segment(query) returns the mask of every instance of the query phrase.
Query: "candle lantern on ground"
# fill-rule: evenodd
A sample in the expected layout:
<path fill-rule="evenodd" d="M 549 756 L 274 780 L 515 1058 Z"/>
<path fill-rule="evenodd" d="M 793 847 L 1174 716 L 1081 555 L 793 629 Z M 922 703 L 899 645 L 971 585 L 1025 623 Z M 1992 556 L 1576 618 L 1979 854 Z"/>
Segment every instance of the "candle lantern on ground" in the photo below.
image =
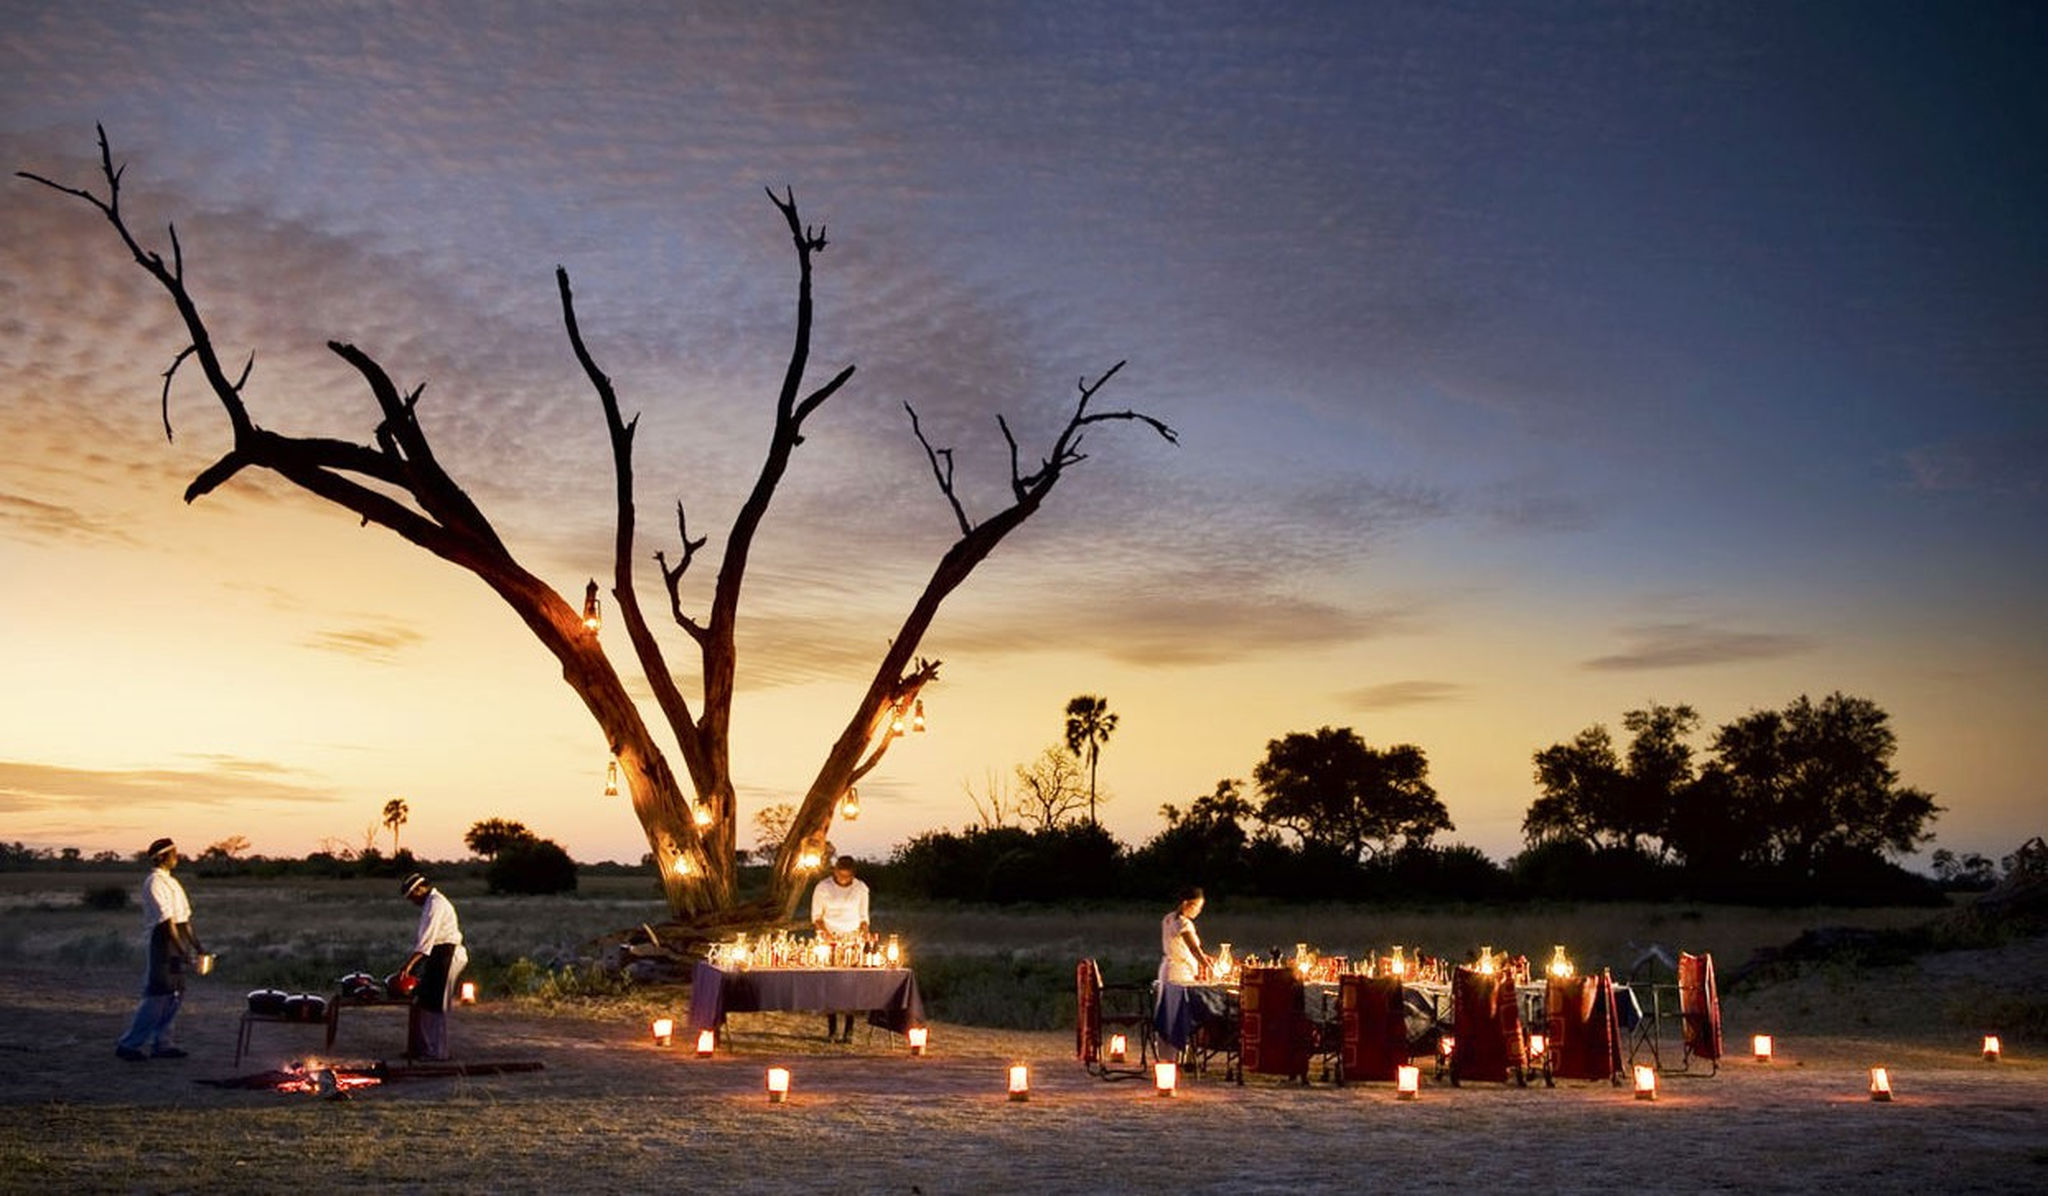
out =
<path fill-rule="evenodd" d="M 458 1000 L 460 1004 L 471 1005 L 477 1003 L 478 997 L 477 984 L 473 981 L 464 981 L 460 984 Z"/>
<path fill-rule="evenodd" d="M 766 1086 L 768 1099 L 771 1104 L 781 1104 L 786 1103 L 790 1088 L 790 1073 L 788 1069 L 780 1067 L 770 1067 L 766 1074 Z"/>
<path fill-rule="evenodd" d="M 2001 1059 L 2002 1049 L 1999 1037 L 1995 1035 L 1986 1035 L 1982 1041 L 1982 1058 L 1987 1062 L 1997 1062 Z"/>
<path fill-rule="evenodd" d="M 928 1046 L 928 1027 L 911 1027 L 907 1033 L 908 1044 L 911 1055 L 921 1057 L 926 1054 Z"/>
<path fill-rule="evenodd" d="M 1397 1082 L 1396 1095 L 1398 1100 L 1416 1100 L 1419 1094 L 1419 1068 L 1409 1065 L 1402 1065 L 1397 1068 Z"/>
<path fill-rule="evenodd" d="M 1108 1051 L 1110 1063 L 1122 1063 L 1126 1061 L 1128 1044 L 1126 1034 L 1117 1033 L 1110 1036 Z"/>
<path fill-rule="evenodd" d="M 1157 1095 L 1164 1097 L 1176 1096 L 1178 1073 L 1177 1063 L 1170 1061 L 1160 1061 L 1155 1064 L 1155 1088 Z"/>
<path fill-rule="evenodd" d="M 1634 1069 L 1634 1099 L 1653 1101 L 1657 1098 L 1657 1072 L 1652 1066 L 1637 1065 Z"/>
<path fill-rule="evenodd" d="M 1030 1092 L 1028 1067 L 1022 1063 L 1012 1065 L 1008 1070 L 1008 1100 L 1015 1102 L 1028 1101 Z"/>
<path fill-rule="evenodd" d="M 1529 1035 L 1528 1044 L 1529 1057 L 1532 1063 L 1540 1063 L 1547 1050 L 1547 1038 L 1545 1034 L 1535 1033 Z"/>
<path fill-rule="evenodd" d="M 1874 1066 L 1869 1071 L 1869 1096 L 1872 1101 L 1881 1102 L 1890 1102 L 1893 1098 L 1893 1092 L 1887 1068 L 1883 1066 Z"/>
<path fill-rule="evenodd" d="M 1768 1063 L 1772 1061 L 1774 1053 L 1774 1041 L 1772 1036 L 1767 1034 L 1753 1035 L 1753 1052 L 1755 1061 L 1759 1063 Z"/>
<path fill-rule="evenodd" d="M 715 1032 L 709 1028 L 700 1031 L 697 1039 L 696 1052 L 697 1058 L 709 1058 L 713 1056 L 715 1045 Z"/>
<path fill-rule="evenodd" d="M 665 1047 L 671 1045 L 674 1025 L 672 1018 L 655 1018 L 650 1025 L 651 1034 L 655 1045 Z"/>

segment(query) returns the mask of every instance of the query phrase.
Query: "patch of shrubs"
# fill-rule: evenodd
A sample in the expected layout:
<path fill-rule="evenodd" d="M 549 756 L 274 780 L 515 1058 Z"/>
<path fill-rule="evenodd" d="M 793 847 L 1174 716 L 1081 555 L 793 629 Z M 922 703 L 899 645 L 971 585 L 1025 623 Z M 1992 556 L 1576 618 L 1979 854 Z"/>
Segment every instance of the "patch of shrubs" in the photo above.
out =
<path fill-rule="evenodd" d="M 515 840 L 504 845 L 486 869 L 486 880 L 489 890 L 494 893 L 538 895 L 571 892 L 577 888 L 577 867 L 566 850 L 552 840 L 534 837 Z"/>

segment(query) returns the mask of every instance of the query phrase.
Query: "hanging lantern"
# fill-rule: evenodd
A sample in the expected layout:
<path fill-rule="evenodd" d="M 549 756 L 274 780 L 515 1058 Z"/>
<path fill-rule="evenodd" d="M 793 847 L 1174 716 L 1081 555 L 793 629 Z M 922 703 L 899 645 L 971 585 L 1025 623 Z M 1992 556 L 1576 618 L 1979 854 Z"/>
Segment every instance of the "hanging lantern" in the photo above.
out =
<path fill-rule="evenodd" d="M 1128 1044 L 1127 1035 L 1117 1032 L 1110 1037 L 1108 1049 L 1109 1063 L 1126 1063 Z"/>
<path fill-rule="evenodd" d="M 1419 1068 L 1408 1065 L 1402 1065 L 1397 1068 L 1397 1082 L 1396 1095 L 1398 1100 L 1416 1100 L 1419 1095 Z"/>
<path fill-rule="evenodd" d="M 790 1086 L 790 1073 L 787 1068 L 771 1067 L 766 1072 L 766 1087 L 769 1104 L 786 1104 Z"/>
<path fill-rule="evenodd" d="M 1869 1093 L 1871 1101 L 1882 1102 L 1889 1102 L 1893 1100 L 1893 1093 L 1887 1067 L 1875 1066 L 1869 1070 Z"/>
<path fill-rule="evenodd" d="M 464 981 L 460 984 L 458 1001 L 462 1004 L 469 1005 L 476 1004 L 478 999 L 477 984 L 473 981 Z"/>
<path fill-rule="evenodd" d="M 897 706 L 892 711 L 890 725 L 890 733 L 892 737 L 903 735 L 906 729 L 904 708 Z"/>
<path fill-rule="evenodd" d="M 1158 1061 L 1154 1067 L 1156 1095 L 1163 1097 L 1172 1097 L 1176 1095 L 1178 1074 L 1177 1064 L 1172 1061 Z"/>
<path fill-rule="evenodd" d="M 907 1032 L 907 1037 L 910 1054 L 915 1057 L 922 1057 L 926 1054 L 928 1047 L 929 1035 L 927 1026 L 911 1027 Z"/>
<path fill-rule="evenodd" d="M 1554 945 L 1553 956 L 1548 966 L 1548 975 L 1560 979 L 1567 979 L 1573 976 L 1575 972 L 1574 966 L 1566 955 L 1564 945 Z"/>
<path fill-rule="evenodd" d="M 674 1024 L 671 1018 L 664 1017 L 655 1019 L 650 1024 L 651 1035 L 656 1046 L 669 1047 L 672 1042 Z"/>
<path fill-rule="evenodd" d="M 1997 1062 L 2001 1059 L 2002 1049 L 2000 1039 L 1995 1035 L 1985 1035 L 1982 1042 L 1982 1057 L 1985 1062 Z"/>
<path fill-rule="evenodd" d="M 923 707 L 922 700 L 918 699 L 915 703 L 911 726 L 914 733 L 925 733 L 927 725 Z"/>
<path fill-rule="evenodd" d="M 1653 1066 L 1639 1065 L 1634 1068 L 1634 1099 L 1653 1101 L 1657 1098 L 1657 1074 Z"/>
<path fill-rule="evenodd" d="M 703 829 L 712 825 L 714 818 L 709 804 L 705 802 L 694 803 L 692 814 L 693 821 L 698 828 Z"/>
<path fill-rule="evenodd" d="M 1771 1063 L 1774 1052 L 1774 1045 L 1773 1036 L 1766 1034 L 1753 1035 L 1753 1050 L 1754 1060 L 1759 1063 Z"/>
<path fill-rule="evenodd" d="M 619 794 L 618 773 L 618 762 L 615 756 L 607 764 L 605 788 L 604 795 L 608 797 L 614 797 Z"/>
<path fill-rule="evenodd" d="M 585 596 L 582 615 L 582 622 L 587 631 L 594 634 L 601 628 L 601 608 L 598 596 L 598 585 L 593 578 L 588 583 Z"/>
<path fill-rule="evenodd" d="M 1028 1101 L 1030 1092 L 1028 1067 L 1023 1063 L 1010 1065 L 1008 1072 L 1008 1100 L 1015 1102 Z"/>
<path fill-rule="evenodd" d="M 704 1029 L 698 1033 L 696 1048 L 696 1056 L 701 1059 L 711 1058 L 714 1052 L 715 1044 L 715 1031 L 711 1029 Z"/>
<path fill-rule="evenodd" d="M 678 856 L 673 865 L 673 870 L 677 875 L 686 877 L 693 874 L 694 869 L 689 859 L 685 856 Z"/>
<path fill-rule="evenodd" d="M 849 787 L 839 803 L 839 815 L 843 820 L 850 821 L 856 820 L 860 815 L 861 807 L 857 789 Z"/>
<path fill-rule="evenodd" d="M 821 853 L 815 849 L 805 849 L 798 857 L 798 868 L 807 871 L 814 870 L 820 867 L 822 862 Z"/>

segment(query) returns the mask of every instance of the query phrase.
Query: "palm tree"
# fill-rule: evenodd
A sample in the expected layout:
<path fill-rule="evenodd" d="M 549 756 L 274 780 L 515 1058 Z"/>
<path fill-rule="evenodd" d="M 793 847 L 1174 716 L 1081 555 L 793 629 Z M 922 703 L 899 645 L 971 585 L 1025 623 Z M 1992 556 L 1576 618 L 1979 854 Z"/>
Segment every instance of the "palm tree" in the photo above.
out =
<path fill-rule="evenodd" d="M 1089 771 L 1089 813 L 1091 826 L 1096 825 L 1096 770 L 1100 747 L 1106 744 L 1117 726 L 1118 716 L 1109 711 L 1106 698 L 1093 695 L 1080 695 L 1071 699 L 1066 707 L 1065 742 L 1069 751 L 1077 757 L 1085 757 Z"/>
<path fill-rule="evenodd" d="M 403 799 L 394 797 L 385 803 L 383 809 L 382 824 L 390 828 L 393 838 L 393 853 L 394 859 L 399 853 L 399 827 L 407 821 L 409 813 L 408 805 Z"/>

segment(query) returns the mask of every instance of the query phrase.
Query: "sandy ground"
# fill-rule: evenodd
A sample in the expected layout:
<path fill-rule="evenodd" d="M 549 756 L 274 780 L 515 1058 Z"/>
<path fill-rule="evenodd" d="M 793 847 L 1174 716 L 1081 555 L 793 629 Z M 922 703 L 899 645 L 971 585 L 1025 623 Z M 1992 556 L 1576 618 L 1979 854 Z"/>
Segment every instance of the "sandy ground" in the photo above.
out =
<path fill-rule="evenodd" d="M 1397 1102 L 1388 1086 L 1196 1081 L 1168 1100 L 1138 1082 L 1102 1083 L 1073 1061 L 1071 1034 L 1024 1034 L 935 1025 L 931 1057 L 911 1059 L 898 1039 L 877 1031 L 846 1048 L 824 1044 L 818 1019 L 793 1015 L 737 1015 L 726 1051 L 707 1061 L 649 1043 L 641 1022 L 492 1001 L 456 1014 L 455 1049 L 467 1061 L 539 1060 L 541 1072 L 400 1081 L 341 1102 L 200 1084 L 319 1054 L 321 1028 L 262 1025 L 241 1068 L 231 1064 L 243 994 L 198 980 L 181 1019 L 189 1060 L 122 1063 L 111 1050 L 133 1004 L 126 972 L 77 976 L 17 967 L 0 978 L 0 1188 L 9 1191 L 323 1191 L 366 1183 L 402 1190 L 784 1192 L 1305 1192 L 1512 1186 L 1539 1191 L 2048 1191 L 2048 1062 L 2011 1043 L 2004 1062 L 1983 1063 L 1976 1038 L 1947 1028 L 1895 1032 L 1865 1013 L 1873 1034 L 1778 1032 L 1779 1059 L 1768 1066 L 1733 1057 L 1714 1076 L 1668 1075 L 1655 1103 L 1601 1083 L 1560 1083 L 1555 1089 L 1427 1084 L 1419 1102 Z M 345 1016 L 335 1055 L 344 1062 L 396 1058 L 403 1041 L 404 1014 L 380 1009 Z M 1845 999 L 1843 989 L 1789 987 L 1780 1001 L 1787 1024 Z M 793 1097 L 781 1107 L 765 1101 L 762 1077 L 770 1064 L 793 1069 Z M 1014 1060 L 1032 1067 L 1033 1097 L 1023 1104 L 1004 1098 L 1005 1069 Z M 1898 1099 L 1883 1105 L 1866 1098 L 1867 1068 L 1890 1067 Z M 1731 1048 L 1771 1005 L 1730 1003 Z"/>

